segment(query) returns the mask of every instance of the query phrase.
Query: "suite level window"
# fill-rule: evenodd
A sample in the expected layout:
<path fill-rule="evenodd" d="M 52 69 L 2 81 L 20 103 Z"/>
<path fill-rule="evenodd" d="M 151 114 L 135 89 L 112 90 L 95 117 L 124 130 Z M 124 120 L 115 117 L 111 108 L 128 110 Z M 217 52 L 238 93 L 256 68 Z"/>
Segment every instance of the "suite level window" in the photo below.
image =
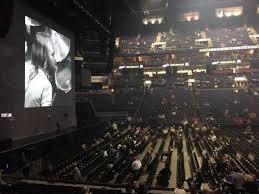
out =
<path fill-rule="evenodd" d="M 230 7 L 222 8 L 218 8 L 215 10 L 216 16 L 216 17 L 220 18 L 229 17 L 234 17 L 241 16 L 243 13 L 243 7 L 241 6 L 238 6 L 234 7 Z"/>
<path fill-rule="evenodd" d="M 179 19 L 179 20 L 184 22 L 186 21 L 190 22 L 191 21 L 195 21 L 199 20 L 200 17 L 199 12 L 193 11 L 195 12 L 188 12 L 180 14 Z"/>

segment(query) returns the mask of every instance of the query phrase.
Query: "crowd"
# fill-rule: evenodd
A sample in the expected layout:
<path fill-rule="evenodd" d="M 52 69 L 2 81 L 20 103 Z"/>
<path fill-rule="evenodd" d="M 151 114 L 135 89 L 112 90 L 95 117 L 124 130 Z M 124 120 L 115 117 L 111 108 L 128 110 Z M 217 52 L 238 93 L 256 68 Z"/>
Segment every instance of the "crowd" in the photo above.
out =
<path fill-rule="evenodd" d="M 251 45 L 253 44 L 251 40 L 248 35 L 249 35 L 247 29 L 244 27 L 230 27 L 228 28 L 220 28 L 206 29 L 206 33 L 208 34 L 208 37 L 212 38 L 213 47 L 229 47 L 238 46 Z"/>
<path fill-rule="evenodd" d="M 190 50 L 204 48 L 213 47 L 217 48 L 232 47 L 242 46 L 255 45 L 254 44 L 248 35 L 252 35 L 248 27 L 219 27 L 217 28 L 206 28 L 197 30 L 189 29 L 180 30 L 172 29 L 167 32 L 160 32 L 152 36 L 148 35 L 142 35 L 140 34 L 136 36 L 126 37 L 120 37 L 120 44 L 119 46 L 121 55 L 130 54 L 138 54 L 151 53 L 165 51 L 176 50 L 174 49 L 183 50 Z M 212 45 L 206 41 L 196 41 L 202 39 L 207 39 L 205 38 L 211 39 Z M 254 28 L 257 29 L 256 25 Z"/>
<path fill-rule="evenodd" d="M 143 101 L 137 114 L 128 117 L 126 124 L 119 125 L 114 122 L 107 128 L 103 136 L 95 138 L 93 143 L 89 144 L 85 143 L 81 145 L 79 154 L 59 166 L 49 165 L 39 174 L 40 178 L 56 181 L 90 184 L 104 183 L 126 185 L 125 193 L 147 192 L 153 187 L 168 188 L 175 178 L 175 193 L 184 193 L 188 191 L 192 193 L 211 192 L 222 193 L 258 193 L 258 166 L 259 162 L 258 151 L 259 144 L 257 139 L 258 133 L 253 125 L 247 122 L 229 127 L 219 125 L 217 116 L 207 114 L 206 110 L 202 109 L 203 106 L 208 106 L 213 109 L 212 113 L 217 113 L 216 108 L 226 108 L 216 102 L 228 104 L 227 110 L 221 116 L 226 118 L 230 115 L 235 115 L 239 109 L 232 109 L 229 103 L 238 104 L 239 108 L 245 109 L 248 105 L 246 99 L 251 99 L 247 93 L 234 93 L 228 90 L 199 91 L 165 85 L 164 87 L 154 86 L 145 89 Z M 28 178 L 34 178 L 30 170 L 31 162 L 23 152 L 21 156 L 23 177 Z M 128 92 L 132 91 L 138 93 L 137 89 L 126 89 L 119 92 Z M 172 170 L 172 161 L 176 163 L 176 175 Z M 203 187 L 208 182 L 209 192 Z M 0 177 L 1 185 L 6 182 Z M 203 115 L 209 118 L 210 122 L 207 121 Z M 220 95 L 213 96 L 215 93 Z M 127 100 L 122 103 L 127 103 Z"/>
<path fill-rule="evenodd" d="M 185 193 L 188 191 L 192 193 L 205 193 L 213 191 L 217 193 L 247 193 L 256 194 L 258 191 L 259 172 L 257 167 L 258 163 L 257 159 L 253 160 L 247 159 L 246 163 L 238 156 L 237 151 L 238 147 L 232 142 L 237 138 L 235 133 L 226 132 L 224 136 L 219 134 L 224 134 L 224 129 L 209 125 L 198 126 L 197 123 L 183 125 L 171 126 L 161 125 L 156 128 L 147 126 L 133 125 L 123 131 L 114 122 L 110 129 L 101 138 L 95 139 L 95 143 L 91 145 L 81 145 L 82 152 L 80 156 L 61 169 L 55 168 L 49 168 L 45 178 L 51 180 L 68 181 L 92 184 L 103 182 L 110 183 L 128 184 L 123 193 L 146 193 L 150 190 L 156 178 L 156 186 L 163 188 L 167 188 L 172 180 L 172 169 L 171 165 L 172 157 L 172 153 L 177 150 L 178 155 L 177 166 L 177 183 L 174 193 Z M 192 172 L 190 177 L 185 177 L 186 171 L 185 164 L 187 158 L 181 154 L 184 153 L 184 137 L 186 140 L 186 146 L 190 148 L 187 153 L 191 159 L 193 153 L 197 154 L 200 160 L 201 165 Z M 242 133 L 247 134 L 241 140 L 246 141 L 253 131 L 250 126 Z M 203 183 L 209 183 L 210 191 L 203 188 Z M 163 139 L 156 152 L 156 145 L 159 138 Z M 148 176 L 146 182 L 140 181 L 142 176 Z M 164 163 L 163 168 L 158 171 L 158 167 L 159 163 Z M 33 178 L 24 170 L 24 176 L 28 178 Z M 165 143 L 168 137 L 170 141 L 166 148 Z M 248 169 L 253 165 L 254 171 Z M 0 176 L 1 184 L 5 183 Z M 245 154 L 238 150 L 241 155 Z M 188 187 L 184 186 L 185 181 Z M 23 153 L 24 161 L 26 160 Z"/>

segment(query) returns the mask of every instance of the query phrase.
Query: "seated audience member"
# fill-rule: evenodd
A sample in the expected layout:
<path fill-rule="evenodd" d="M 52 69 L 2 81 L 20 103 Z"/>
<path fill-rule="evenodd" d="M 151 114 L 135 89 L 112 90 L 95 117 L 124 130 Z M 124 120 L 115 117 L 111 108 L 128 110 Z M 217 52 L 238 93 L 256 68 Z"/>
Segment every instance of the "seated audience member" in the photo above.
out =
<path fill-rule="evenodd" d="M 233 173 L 230 176 L 232 180 L 232 193 L 235 194 L 242 192 L 243 192 L 243 187 L 245 182 L 245 178 L 243 174 L 242 174 L 238 168 L 235 168 Z"/>
<path fill-rule="evenodd" d="M 21 161 L 22 169 L 23 176 L 27 178 L 30 176 L 30 163 L 28 159 L 27 161 L 27 159 L 24 152 L 22 152 L 22 157 Z"/>
<path fill-rule="evenodd" d="M 105 138 L 110 139 L 112 137 L 110 133 L 111 132 L 106 132 L 108 133 L 105 133 L 104 138 L 107 139 Z"/>
<path fill-rule="evenodd" d="M 118 129 L 118 125 L 114 122 L 113 121 L 112 128 L 113 130 L 117 131 Z"/>
<path fill-rule="evenodd" d="M 135 194 L 136 192 L 134 188 L 134 185 L 133 185 L 129 183 L 129 185 L 128 183 L 125 187 L 125 190 L 122 191 L 122 193 L 129 194 Z"/>
<path fill-rule="evenodd" d="M 169 183 L 170 175 L 171 177 L 171 172 L 170 168 L 166 166 L 166 167 L 163 168 L 159 173 L 157 179 L 157 184 L 163 187 L 168 187 Z"/>
<path fill-rule="evenodd" d="M 49 179 L 54 179 L 53 166 L 50 161 L 48 161 L 47 160 L 46 165 L 45 169 L 46 167 L 44 174 L 44 176 L 48 178 Z"/>
<path fill-rule="evenodd" d="M 171 153 L 172 155 L 173 149 L 174 148 L 171 148 L 167 151 L 163 151 L 163 153 L 161 155 L 161 159 L 162 161 L 164 156 L 169 157 L 170 157 Z"/>
<path fill-rule="evenodd" d="M 193 180 L 193 178 L 189 178 L 187 181 L 189 187 L 192 193 L 196 193 L 199 189 L 200 191 L 201 186 L 203 182 L 203 176 L 201 172 L 199 171 L 198 170 L 195 176 Z"/>
<path fill-rule="evenodd" d="M 209 165 L 209 159 L 205 157 L 204 157 L 202 161 L 202 165 L 201 170 L 204 175 L 207 175 L 209 170 L 210 170 Z"/>
<path fill-rule="evenodd" d="M 244 188 L 245 192 L 252 194 L 256 194 L 258 191 L 258 185 L 256 183 L 256 181 L 255 181 L 253 176 L 249 174 L 247 174 L 245 175 L 245 179 Z"/>
<path fill-rule="evenodd" d="M 211 136 L 211 141 L 214 142 L 218 139 L 217 138 L 215 134 Z"/>
<path fill-rule="evenodd" d="M 86 145 L 87 144 L 82 144 L 81 147 L 83 151 L 86 151 L 87 150 Z"/>
<path fill-rule="evenodd" d="M 77 182 L 83 182 L 84 181 L 83 178 L 82 174 L 76 163 L 72 164 L 74 165 L 73 176 L 74 180 Z"/>
<path fill-rule="evenodd" d="M 81 189 L 83 190 L 79 193 L 82 194 L 92 194 L 92 192 L 90 192 L 90 188 L 89 187 L 85 187 Z"/>
<path fill-rule="evenodd" d="M 142 166 L 141 162 L 137 157 L 133 159 L 135 160 L 132 162 L 131 169 L 134 171 L 139 170 Z"/>
<path fill-rule="evenodd" d="M 0 185 L 4 185 L 7 184 L 3 181 L 2 177 L 2 174 L 3 170 L 0 170 Z"/>
<path fill-rule="evenodd" d="M 104 158 L 108 156 L 108 154 L 106 150 L 104 151 L 103 152 L 103 156 Z"/>
<path fill-rule="evenodd" d="M 175 194 L 186 194 L 186 192 L 183 188 L 183 184 L 184 186 L 183 182 L 179 182 L 177 185 L 177 188 L 175 188 L 174 193 Z"/>
<path fill-rule="evenodd" d="M 107 182 L 113 180 L 115 176 L 116 172 L 114 170 L 110 169 L 107 169 L 105 170 L 109 172 L 102 178 L 103 183 L 104 182 Z"/>
<path fill-rule="evenodd" d="M 233 173 L 233 169 L 231 167 L 229 170 L 230 174 L 223 179 L 223 183 L 222 188 L 225 193 L 230 193 L 231 192 L 232 184 L 232 179 L 231 174 Z"/>
<path fill-rule="evenodd" d="M 94 147 L 98 145 L 102 142 L 102 139 L 100 138 L 96 139 L 94 139 L 95 144 L 94 142 L 92 145 L 92 147 Z"/>
<path fill-rule="evenodd" d="M 147 168 L 146 170 L 148 171 L 150 167 L 150 165 L 152 162 L 152 158 L 151 151 L 148 151 L 146 157 L 147 157 L 146 162 L 147 160 L 146 164 Z"/>
<path fill-rule="evenodd" d="M 138 194 L 147 194 L 149 190 L 146 184 L 142 182 L 141 181 L 138 185 L 137 189 L 136 189 Z"/>

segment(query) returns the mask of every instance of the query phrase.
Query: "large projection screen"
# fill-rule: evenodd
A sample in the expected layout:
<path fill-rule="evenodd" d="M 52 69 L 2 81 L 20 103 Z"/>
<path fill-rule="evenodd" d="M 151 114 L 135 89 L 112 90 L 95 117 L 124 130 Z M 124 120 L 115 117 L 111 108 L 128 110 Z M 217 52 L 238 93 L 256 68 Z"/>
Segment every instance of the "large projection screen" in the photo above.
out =
<path fill-rule="evenodd" d="M 73 33 L 46 16 L 40 13 L 23 0 L 14 0 L 14 7 L 8 34 L 4 39 L 0 39 L 0 63 L 1 67 L 0 76 L 0 86 L 1 90 L 0 97 L 0 101 L 1 113 L 11 113 L 12 118 L 0 118 L 0 127 L 1 125 L 0 139 L 11 138 L 15 140 L 38 135 L 55 132 L 59 123 L 61 131 L 76 125 L 75 106 L 74 97 L 74 37 Z"/>
<path fill-rule="evenodd" d="M 24 107 L 28 108 L 45 107 L 55 105 L 55 100 L 59 100 L 61 105 L 66 105 L 67 101 L 61 99 L 68 94 L 72 90 L 71 79 L 71 55 L 70 50 L 71 40 L 64 35 L 42 24 L 36 20 L 28 16 L 25 16 L 25 98 Z"/>

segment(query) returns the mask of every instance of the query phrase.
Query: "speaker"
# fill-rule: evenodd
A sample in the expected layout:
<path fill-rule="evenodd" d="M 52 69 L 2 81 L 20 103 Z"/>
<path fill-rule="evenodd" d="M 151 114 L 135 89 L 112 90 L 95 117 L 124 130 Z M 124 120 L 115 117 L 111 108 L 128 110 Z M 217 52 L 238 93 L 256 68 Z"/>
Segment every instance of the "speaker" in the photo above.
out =
<path fill-rule="evenodd" d="M 5 38 L 8 33 L 11 22 L 11 21 L 13 14 L 13 10 L 14 4 L 13 0 L 1 0 L 0 7 L 0 38 Z"/>

